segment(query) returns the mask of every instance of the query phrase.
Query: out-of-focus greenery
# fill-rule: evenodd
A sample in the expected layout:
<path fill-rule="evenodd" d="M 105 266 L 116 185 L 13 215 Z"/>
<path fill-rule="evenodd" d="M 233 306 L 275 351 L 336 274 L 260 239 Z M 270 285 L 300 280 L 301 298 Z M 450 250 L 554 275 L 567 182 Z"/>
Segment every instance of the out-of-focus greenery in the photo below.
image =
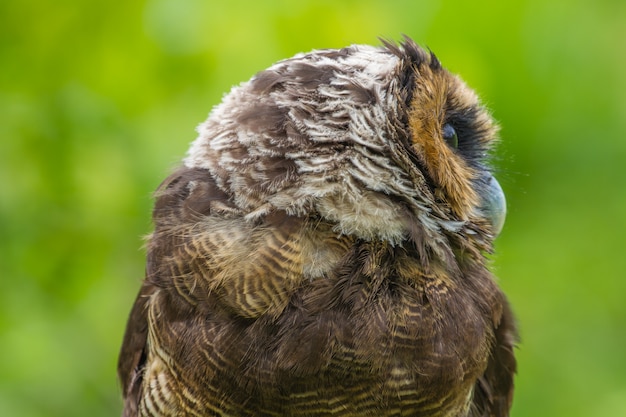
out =
<path fill-rule="evenodd" d="M 359 43 L 379 44 L 377 37 L 399 40 L 404 33 L 432 49 L 449 69 L 459 74 L 478 91 L 501 123 L 503 141 L 497 156 L 498 177 L 508 195 L 509 217 L 498 243 L 494 266 L 519 318 L 522 336 L 513 416 L 626 416 L 626 46 L 626 2 L 617 0 L 437 1 L 260 1 L 150 0 L 146 1 L 2 0 L 0 12 L 0 416 L 116 416 L 122 408 L 114 369 L 125 321 L 143 275 L 142 236 L 150 232 L 151 192 L 185 153 L 196 126 L 229 88 L 276 61 L 300 51 Z"/>

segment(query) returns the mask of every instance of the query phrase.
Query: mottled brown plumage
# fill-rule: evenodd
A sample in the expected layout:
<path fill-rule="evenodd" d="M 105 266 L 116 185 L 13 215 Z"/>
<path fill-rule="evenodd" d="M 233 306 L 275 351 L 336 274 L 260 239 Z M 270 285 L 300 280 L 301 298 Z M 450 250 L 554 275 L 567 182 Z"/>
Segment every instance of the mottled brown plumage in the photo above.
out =
<path fill-rule="evenodd" d="M 485 162 L 497 128 L 472 92 L 460 80 L 444 70 L 436 59 L 407 39 L 400 46 L 388 43 L 379 48 L 361 46 L 311 52 L 280 62 L 231 91 L 203 124 L 184 164 L 158 188 L 153 216 L 155 229 L 149 240 L 146 277 L 129 319 L 118 367 L 124 395 L 124 416 L 508 416 L 513 390 L 515 326 L 508 304 L 489 271 L 485 255 L 503 222 L 503 197 Z"/>

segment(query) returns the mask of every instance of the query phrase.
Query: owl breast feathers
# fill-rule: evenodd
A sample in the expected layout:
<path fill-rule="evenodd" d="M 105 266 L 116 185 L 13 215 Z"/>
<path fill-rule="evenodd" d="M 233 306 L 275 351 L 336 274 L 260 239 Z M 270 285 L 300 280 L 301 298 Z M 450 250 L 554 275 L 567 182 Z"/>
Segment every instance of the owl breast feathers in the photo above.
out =
<path fill-rule="evenodd" d="M 182 166 L 158 187 L 153 215 L 155 230 L 149 239 L 146 277 L 129 318 L 118 366 L 124 397 L 124 416 L 508 416 L 513 390 L 515 327 L 507 301 L 490 274 L 485 256 L 504 221 L 504 197 L 486 162 L 498 132 L 494 123 L 473 92 L 442 67 L 438 59 L 407 38 L 399 45 L 386 42 L 381 47 L 353 46 L 338 50 L 320 50 L 281 61 L 233 89 L 209 115 Z"/>

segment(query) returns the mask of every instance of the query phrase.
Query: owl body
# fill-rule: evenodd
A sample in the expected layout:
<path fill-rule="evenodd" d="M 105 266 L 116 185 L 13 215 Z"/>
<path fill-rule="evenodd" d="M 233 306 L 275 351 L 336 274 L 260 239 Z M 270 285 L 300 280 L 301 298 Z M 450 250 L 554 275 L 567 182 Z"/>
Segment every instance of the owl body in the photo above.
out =
<path fill-rule="evenodd" d="M 472 92 L 461 81 L 444 70 L 435 58 L 407 39 L 400 46 L 387 43 L 382 47 L 354 46 L 338 50 L 316 51 L 279 62 L 231 91 L 203 123 L 183 165 L 158 188 L 153 216 L 156 229 L 149 239 L 146 278 L 130 316 L 118 366 L 125 399 L 124 416 L 507 416 L 512 401 L 515 330 L 509 307 L 487 267 L 485 256 L 501 226 L 503 196 L 486 165 L 486 155 L 495 138 L 495 126 Z"/>

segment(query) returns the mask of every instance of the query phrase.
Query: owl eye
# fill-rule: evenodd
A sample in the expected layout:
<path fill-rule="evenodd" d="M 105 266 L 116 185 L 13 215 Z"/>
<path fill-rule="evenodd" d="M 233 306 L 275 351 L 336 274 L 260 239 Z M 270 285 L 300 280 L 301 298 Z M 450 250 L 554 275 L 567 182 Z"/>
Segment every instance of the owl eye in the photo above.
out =
<path fill-rule="evenodd" d="M 455 149 L 458 148 L 458 138 L 457 133 L 453 126 L 449 123 L 447 123 L 443 126 L 442 131 L 442 136 L 444 140 L 448 143 L 448 145 Z"/>

